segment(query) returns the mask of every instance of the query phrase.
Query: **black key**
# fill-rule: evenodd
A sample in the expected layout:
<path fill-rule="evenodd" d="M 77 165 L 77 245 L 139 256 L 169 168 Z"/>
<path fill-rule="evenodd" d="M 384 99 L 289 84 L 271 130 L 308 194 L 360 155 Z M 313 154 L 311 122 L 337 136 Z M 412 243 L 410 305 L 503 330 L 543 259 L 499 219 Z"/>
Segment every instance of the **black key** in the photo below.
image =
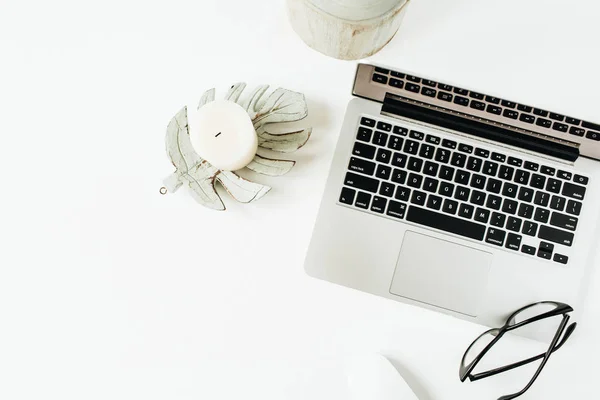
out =
<path fill-rule="evenodd" d="M 394 135 L 392 136 L 391 136 L 388 142 L 388 148 L 395 150 L 401 150 L 404 142 L 403 138 Z"/>
<path fill-rule="evenodd" d="M 367 193 L 363 192 L 358 192 L 357 198 L 356 199 L 355 206 L 360 207 L 358 208 L 368 209 L 371 199 L 371 195 Z"/>
<path fill-rule="evenodd" d="M 524 244 L 522 247 L 521 251 L 524 253 L 532 255 L 535 255 L 536 249 L 537 248 L 527 245 Z"/>
<path fill-rule="evenodd" d="M 585 185 L 587 185 L 589 180 L 588 178 L 577 174 L 575 174 L 573 181 L 578 184 Z"/>
<path fill-rule="evenodd" d="M 406 211 L 407 207 L 405 203 L 395 202 L 397 201 L 390 200 L 387 212 L 387 215 L 395 217 L 400 219 L 404 218 Z"/>
<path fill-rule="evenodd" d="M 493 178 L 489 178 L 487 183 L 486 190 L 493 193 L 499 193 L 501 192 L 502 182 L 498 180 Z"/>
<path fill-rule="evenodd" d="M 482 149 L 480 148 L 476 148 L 475 151 L 475 155 L 480 156 L 478 157 L 488 158 L 490 154 L 489 150 Z"/>
<path fill-rule="evenodd" d="M 513 200 L 508 199 L 504 199 L 502 209 L 502 211 L 508 214 L 514 215 L 517 212 L 518 202 Z"/>
<path fill-rule="evenodd" d="M 500 107 L 489 104 L 488 104 L 486 108 L 486 111 L 493 114 L 500 115 L 502 111 L 502 108 Z"/>
<path fill-rule="evenodd" d="M 388 182 L 382 182 L 380 187 L 379 194 L 389 197 L 393 197 L 395 189 L 395 185 L 392 184 Z"/>
<path fill-rule="evenodd" d="M 383 165 L 379 164 L 377 168 L 376 177 L 377 177 L 381 179 L 388 180 L 390 177 L 392 170 L 392 168 L 388 166 Z"/>
<path fill-rule="evenodd" d="M 475 213 L 475 217 L 474 218 L 475 220 L 483 223 L 487 223 L 489 219 L 490 213 L 490 211 L 483 208 L 478 207 Z"/>
<path fill-rule="evenodd" d="M 491 176 L 495 176 L 497 172 L 498 168 L 498 164 L 494 162 L 489 161 L 485 161 L 482 172 L 487 175 Z"/>
<path fill-rule="evenodd" d="M 426 194 L 425 193 L 420 191 L 414 190 L 412 195 L 411 198 L 411 203 L 418 205 L 424 205 L 425 203 Z"/>
<path fill-rule="evenodd" d="M 465 201 L 467 201 L 469 197 L 470 191 L 470 189 L 463 186 L 457 186 L 454 197 L 458 200 Z"/>
<path fill-rule="evenodd" d="M 405 86 L 405 89 L 408 91 L 416 93 L 419 93 L 420 89 L 420 86 L 412 83 L 407 82 Z"/>
<path fill-rule="evenodd" d="M 475 157 L 471 156 L 468 160 L 466 167 L 468 170 L 478 172 L 481 170 L 482 163 L 482 159 Z"/>
<path fill-rule="evenodd" d="M 385 146 L 387 143 L 388 136 L 386 133 L 378 131 L 376 131 L 374 136 L 373 139 L 373 144 L 380 146 Z"/>
<path fill-rule="evenodd" d="M 451 164 L 452 166 L 463 168 L 466 162 L 466 155 L 459 153 L 456 152 L 452 154 Z"/>
<path fill-rule="evenodd" d="M 571 200 L 569 200 L 567 204 L 566 211 L 568 213 L 575 215 L 580 215 L 582 204 L 582 203 L 577 201 Z"/>
<path fill-rule="evenodd" d="M 543 225 L 539 229 L 538 237 L 544 240 L 547 240 L 555 243 L 562 244 L 567 246 L 571 246 L 574 237 L 573 233 Z"/>
<path fill-rule="evenodd" d="M 534 204 L 539 205 L 544 207 L 548 206 L 550 200 L 550 196 L 548 193 L 541 191 L 537 191 L 534 198 Z"/>
<path fill-rule="evenodd" d="M 581 120 L 570 117 L 566 117 L 566 122 L 569 124 L 575 125 L 579 125 L 581 122 Z"/>
<path fill-rule="evenodd" d="M 515 108 L 516 104 L 515 102 L 504 100 L 502 100 L 501 103 L 502 106 L 510 108 Z"/>
<path fill-rule="evenodd" d="M 573 126 L 569 129 L 569 132 L 570 134 L 582 137 L 585 133 L 585 129 L 580 128 Z"/>
<path fill-rule="evenodd" d="M 362 157 L 369 159 L 373 159 L 375 155 L 376 148 L 374 146 L 361 143 L 357 142 L 354 146 L 353 151 L 353 155 L 359 156 Z"/>
<path fill-rule="evenodd" d="M 488 229 L 485 241 L 488 243 L 493 244 L 498 246 L 502 246 L 504 244 L 504 240 L 506 235 L 506 232 L 502 230 L 496 228 L 490 227 Z"/>
<path fill-rule="evenodd" d="M 507 109 L 504 109 L 503 116 L 508 117 L 506 118 L 517 119 L 519 115 L 520 114 L 516 111 L 511 110 Z"/>
<path fill-rule="evenodd" d="M 531 205 L 523 203 L 521 203 L 519 207 L 518 215 L 521 217 L 526 218 L 531 218 L 533 215 L 534 207 Z"/>
<path fill-rule="evenodd" d="M 394 126 L 393 129 L 393 133 L 397 135 L 404 136 L 406 136 L 408 133 L 408 129 L 403 127 L 398 126 Z"/>
<path fill-rule="evenodd" d="M 553 212 L 550 221 L 550 225 L 569 230 L 575 231 L 578 223 L 578 218 L 556 212 Z"/>
<path fill-rule="evenodd" d="M 531 113 L 533 109 L 532 108 L 532 107 L 521 104 L 520 103 L 517 107 L 518 110 L 526 112 Z"/>
<path fill-rule="evenodd" d="M 549 114 L 549 118 L 558 121 L 562 121 L 564 120 L 564 116 L 562 115 L 550 112 Z"/>
<path fill-rule="evenodd" d="M 469 99 L 461 96 L 455 96 L 454 101 L 455 104 L 458 104 L 463 106 L 467 106 L 469 102 Z"/>
<path fill-rule="evenodd" d="M 409 221 L 447 232 L 478 240 L 483 240 L 486 226 L 458 218 L 435 212 L 429 210 L 411 206 L 409 209 L 406 219 Z"/>
<path fill-rule="evenodd" d="M 534 123 L 535 119 L 535 117 L 529 114 L 520 113 L 519 120 L 528 123 Z"/>
<path fill-rule="evenodd" d="M 403 187 L 404 186 L 398 186 L 396 190 L 395 198 L 402 201 L 408 201 L 410 197 L 411 189 Z"/>
<path fill-rule="evenodd" d="M 565 180 L 571 180 L 572 178 L 572 174 L 569 172 L 561 170 L 559 170 L 557 174 L 558 177 Z"/>
<path fill-rule="evenodd" d="M 410 137 L 410 138 L 418 140 L 423 140 L 425 135 L 421 132 L 419 131 L 411 130 L 409 135 Z"/>
<path fill-rule="evenodd" d="M 522 233 L 526 235 L 534 237 L 536 235 L 538 227 L 538 224 L 534 222 L 529 221 L 525 221 L 523 225 Z"/>
<path fill-rule="evenodd" d="M 435 193 L 437 190 L 439 182 L 438 180 L 428 177 L 426 177 L 424 181 L 423 188 L 423 190 Z"/>
<path fill-rule="evenodd" d="M 458 149 L 461 153 L 462 152 L 470 154 L 473 152 L 473 146 L 468 145 L 466 144 L 462 144 L 462 143 L 458 145 Z"/>
<path fill-rule="evenodd" d="M 498 210 L 499 210 L 501 206 L 502 198 L 498 196 L 491 194 L 489 194 L 487 198 L 486 207 L 491 209 Z"/>
<path fill-rule="evenodd" d="M 600 124 L 597 124 L 589 122 L 584 121 L 581 125 L 585 128 L 587 128 L 595 130 L 600 131 Z"/>
<path fill-rule="evenodd" d="M 563 197 L 553 195 L 550 204 L 550 208 L 555 209 L 553 210 L 563 211 L 564 207 L 565 207 L 566 199 Z"/>
<path fill-rule="evenodd" d="M 339 198 L 340 203 L 351 205 L 354 203 L 355 196 L 356 194 L 356 190 L 344 187 L 341 192 L 340 199 Z"/>
<path fill-rule="evenodd" d="M 500 99 L 496 97 L 490 96 L 486 96 L 485 99 L 486 101 L 494 104 L 498 104 L 500 103 Z"/>
<path fill-rule="evenodd" d="M 470 106 L 471 108 L 479 110 L 485 110 L 485 103 L 476 100 L 472 100 Z"/>
<path fill-rule="evenodd" d="M 556 172 L 555 168 L 550 167 L 543 165 L 542 165 L 540 173 L 547 175 L 554 176 L 555 172 Z"/>
<path fill-rule="evenodd" d="M 539 208 L 536 208 L 534 216 L 534 220 L 544 223 L 548 222 L 550 212 L 546 209 L 538 207 Z"/>
<path fill-rule="evenodd" d="M 536 123 L 536 125 L 547 128 L 550 128 L 552 124 L 552 121 L 542 118 L 537 118 Z"/>
<path fill-rule="evenodd" d="M 450 156 L 451 152 L 448 150 L 442 148 L 438 148 L 436 152 L 435 159 L 437 161 L 443 163 L 448 163 Z"/>
<path fill-rule="evenodd" d="M 379 121 L 377 124 L 377 129 L 384 130 L 382 131 L 390 132 L 392 128 L 392 125 L 388 123 Z"/>
<path fill-rule="evenodd" d="M 344 185 L 353 187 L 375 193 L 377 192 L 379 184 L 378 180 L 361 175 L 356 174 L 351 172 L 347 172 L 345 178 Z"/>
<path fill-rule="evenodd" d="M 493 212 L 491 216 L 490 223 L 491 225 L 502 228 L 504 225 L 506 218 L 507 217 L 503 214 L 495 212 Z"/>
<path fill-rule="evenodd" d="M 438 94 L 437 98 L 444 101 L 451 102 L 453 97 L 453 95 L 449 93 L 440 91 Z"/>
<path fill-rule="evenodd" d="M 357 158 L 351 157 L 348 168 L 350 170 L 368 175 L 373 175 L 375 168 L 376 164 L 372 162 Z"/>
<path fill-rule="evenodd" d="M 383 74 L 389 74 L 389 70 L 384 68 L 379 67 L 375 67 L 375 71 Z"/>
<path fill-rule="evenodd" d="M 508 219 L 506 223 L 506 229 L 511 231 L 518 232 L 519 232 L 521 228 L 522 220 L 518 218 L 514 217 L 508 217 Z"/>
<path fill-rule="evenodd" d="M 412 171 L 419 172 L 420 172 L 423 164 L 423 160 L 419 158 L 414 157 L 410 157 L 409 161 L 408 162 L 407 169 Z"/>
<path fill-rule="evenodd" d="M 435 81 L 423 79 L 422 83 L 425 85 L 433 87 L 436 87 L 437 83 Z"/>
<path fill-rule="evenodd" d="M 509 233 L 507 238 L 506 241 L 506 248 L 511 249 L 517 251 L 519 251 L 521 244 L 522 236 L 511 233 Z"/>
<path fill-rule="evenodd" d="M 446 182 L 442 181 L 440 184 L 440 187 L 438 193 L 442 195 L 447 197 L 451 197 L 453 193 L 454 187 L 455 186 L 451 183 Z"/>
<path fill-rule="evenodd" d="M 468 90 L 456 87 L 454 87 L 454 92 L 461 95 L 468 95 Z"/>
<path fill-rule="evenodd" d="M 421 91 L 421 94 L 428 97 L 435 97 L 437 92 L 436 90 L 431 88 L 425 87 L 423 87 Z"/>
<path fill-rule="evenodd" d="M 450 181 L 452 180 L 454 173 L 454 168 L 446 166 L 441 166 L 439 175 L 438 176 L 439 178 Z"/>
<path fill-rule="evenodd" d="M 471 219 L 473 216 L 474 211 L 474 207 L 470 205 L 466 204 L 461 204 L 459 207 L 458 215 L 464 218 Z"/>
<path fill-rule="evenodd" d="M 502 194 L 507 197 L 514 198 L 517 196 L 517 192 L 518 188 L 517 185 L 516 185 L 506 182 L 503 187 L 503 189 Z"/>
<path fill-rule="evenodd" d="M 556 122 L 554 122 L 552 126 L 553 129 L 557 131 L 563 132 L 567 132 L 568 130 L 568 125 L 562 123 Z"/>
<path fill-rule="evenodd" d="M 373 211 L 379 213 L 384 213 L 387 203 L 387 199 L 378 196 L 374 196 L 373 201 L 371 205 L 371 211 Z"/>
<path fill-rule="evenodd" d="M 434 155 L 434 153 L 435 147 L 427 144 L 422 144 L 420 149 L 419 156 L 426 159 L 432 159 Z"/>
<path fill-rule="evenodd" d="M 404 79 L 405 78 L 405 74 L 403 73 L 398 72 L 394 71 L 391 71 L 391 75 L 396 77 Z"/>
<path fill-rule="evenodd" d="M 539 116 L 546 117 L 548 114 L 548 112 L 537 108 L 534 108 L 533 112 L 534 114 Z"/>
<path fill-rule="evenodd" d="M 530 173 L 527 171 L 521 170 L 517 170 L 515 176 L 514 182 L 524 185 L 527 185 L 529 181 Z"/>
<path fill-rule="evenodd" d="M 406 78 L 407 80 L 418 83 L 421 82 L 421 78 L 411 75 L 407 75 Z"/>
<path fill-rule="evenodd" d="M 443 204 L 442 211 L 451 214 L 456 214 L 458 206 L 458 202 L 455 201 L 450 199 L 446 199 Z"/>
<path fill-rule="evenodd" d="M 456 149 L 457 145 L 457 142 L 448 139 L 444 139 L 442 142 L 442 146 L 446 147 L 450 149 Z"/>
<path fill-rule="evenodd" d="M 472 98 L 479 99 L 477 100 L 482 100 L 484 99 L 484 95 L 476 92 L 470 91 L 469 96 Z"/>
<path fill-rule="evenodd" d="M 493 152 L 491 158 L 493 160 L 501 163 L 505 161 L 506 160 L 506 156 L 504 154 L 496 153 L 498 152 Z"/>
<path fill-rule="evenodd" d="M 586 138 L 596 141 L 600 141 L 600 132 L 592 131 L 588 131 L 586 135 Z"/>
<path fill-rule="evenodd" d="M 372 78 L 373 81 L 379 83 L 383 84 L 387 84 L 388 79 L 386 76 L 378 74 L 374 74 Z"/>
<path fill-rule="evenodd" d="M 431 135 L 427 135 L 426 140 L 426 142 L 433 144 L 438 145 L 440 144 L 441 140 L 439 137 Z"/>
<path fill-rule="evenodd" d="M 458 170 L 456 173 L 454 180 L 457 183 L 465 185 L 468 185 L 470 178 L 470 173 L 466 171 L 462 170 Z"/>
<path fill-rule="evenodd" d="M 521 167 L 523 162 L 522 160 L 514 157 L 508 157 L 508 164 L 518 167 Z"/>
<path fill-rule="evenodd" d="M 556 179 L 550 178 L 549 178 L 546 186 L 546 190 L 553 193 L 559 193 L 561 188 L 562 182 Z"/>
<path fill-rule="evenodd" d="M 487 195 L 483 192 L 477 191 L 478 190 L 473 190 L 471 194 L 470 202 L 473 204 L 480 205 L 484 205 L 485 201 L 485 196 Z"/>
<path fill-rule="evenodd" d="M 519 191 L 518 198 L 523 201 L 530 202 L 532 201 L 533 194 L 534 192 L 532 189 L 524 187 L 521 187 Z"/>
<path fill-rule="evenodd" d="M 537 256 L 541 258 L 548 259 L 548 260 L 551 259 L 552 253 L 544 250 L 540 248 L 539 250 L 538 248 Z"/>
<path fill-rule="evenodd" d="M 420 188 L 423 178 L 421 175 L 413 174 L 415 173 L 410 173 L 410 174 L 407 181 L 407 185 L 416 188 Z"/>
<path fill-rule="evenodd" d="M 583 200 L 585 195 L 586 189 L 584 186 L 581 186 L 566 182 L 563 187 L 562 194 L 562 195 L 574 198 L 579 200 Z"/>
<path fill-rule="evenodd" d="M 393 78 L 390 78 L 389 83 L 390 86 L 395 87 L 401 89 L 404 87 L 404 81 Z"/>
<path fill-rule="evenodd" d="M 404 152 L 409 154 L 416 155 L 418 152 L 419 143 L 415 141 L 411 140 L 406 140 L 405 143 L 404 148 Z"/>
<path fill-rule="evenodd" d="M 372 130 L 364 127 L 359 127 L 357 137 L 357 139 L 365 142 L 369 142 L 371 140 L 372 134 Z"/>
<path fill-rule="evenodd" d="M 375 125 L 375 120 L 366 117 L 362 117 L 360 121 L 360 124 L 366 126 L 370 127 L 374 127 Z"/>
<path fill-rule="evenodd" d="M 438 165 L 432 162 L 428 161 L 426 161 L 425 164 L 423 171 L 424 174 L 432 176 L 436 176 L 438 171 Z"/>
<path fill-rule="evenodd" d="M 376 161 L 383 163 L 389 163 L 392 155 L 392 152 L 389 150 L 381 148 L 379 148 L 377 152 Z"/>
<path fill-rule="evenodd" d="M 554 253 L 553 261 L 563 264 L 567 264 L 568 260 L 568 258 L 567 256 L 556 253 L 555 255 Z"/>
<path fill-rule="evenodd" d="M 408 158 L 406 154 L 395 152 L 392 158 L 392 165 L 396 166 L 397 167 L 404 168 L 406 164 Z"/>
<path fill-rule="evenodd" d="M 439 83 L 438 86 L 439 89 L 447 91 L 451 91 L 452 90 L 452 86 L 445 84 Z"/>
<path fill-rule="evenodd" d="M 510 167 L 511 166 L 502 165 L 500 168 L 498 176 L 499 178 L 510 181 L 513 178 L 514 168 Z"/>
<path fill-rule="evenodd" d="M 530 186 L 539 189 L 543 189 L 546 181 L 546 179 L 544 176 L 537 174 L 532 174 L 532 176 L 530 182 Z"/>
<path fill-rule="evenodd" d="M 427 207 L 436 210 L 440 210 L 442 203 L 442 198 L 438 196 L 434 195 L 429 195 L 427 202 Z"/>
<path fill-rule="evenodd" d="M 482 189 L 485 187 L 486 179 L 483 175 L 473 174 L 471 180 L 471 184 L 469 185 L 475 188 Z"/>

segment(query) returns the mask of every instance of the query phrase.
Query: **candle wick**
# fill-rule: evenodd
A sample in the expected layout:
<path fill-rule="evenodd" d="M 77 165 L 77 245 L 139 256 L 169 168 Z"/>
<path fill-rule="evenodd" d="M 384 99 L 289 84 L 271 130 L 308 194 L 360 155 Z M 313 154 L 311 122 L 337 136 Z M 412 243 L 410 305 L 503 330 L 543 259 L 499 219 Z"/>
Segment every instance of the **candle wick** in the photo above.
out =
<path fill-rule="evenodd" d="M 214 136 L 217 137 L 223 132 L 219 132 L 219 133 Z"/>

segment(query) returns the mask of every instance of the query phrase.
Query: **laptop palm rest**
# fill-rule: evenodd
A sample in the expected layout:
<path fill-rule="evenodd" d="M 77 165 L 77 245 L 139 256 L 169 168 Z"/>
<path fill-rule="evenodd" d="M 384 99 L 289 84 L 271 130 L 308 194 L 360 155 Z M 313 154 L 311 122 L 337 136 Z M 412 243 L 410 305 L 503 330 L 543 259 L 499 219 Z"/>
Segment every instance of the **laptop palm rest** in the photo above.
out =
<path fill-rule="evenodd" d="M 413 232 L 407 231 L 404 238 L 396 266 L 389 293 L 400 296 L 474 317 L 478 315 L 479 308 L 486 290 L 492 258 L 492 254 L 466 246 Z"/>

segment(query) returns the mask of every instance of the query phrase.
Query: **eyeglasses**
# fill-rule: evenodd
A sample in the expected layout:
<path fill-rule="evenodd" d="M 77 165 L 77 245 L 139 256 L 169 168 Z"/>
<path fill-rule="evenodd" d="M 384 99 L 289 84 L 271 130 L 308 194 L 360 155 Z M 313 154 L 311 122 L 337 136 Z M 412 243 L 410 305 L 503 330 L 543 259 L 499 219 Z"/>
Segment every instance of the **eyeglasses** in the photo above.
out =
<path fill-rule="evenodd" d="M 488 330 L 478 337 L 468 348 L 462 358 L 459 374 L 460 380 L 464 382 L 467 378 L 472 382 L 514 369 L 536 361 L 542 360 L 535 373 L 527 385 L 521 391 L 511 394 L 502 396 L 497 400 L 511 400 L 524 394 L 532 385 L 549 359 L 551 354 L 560 348 L 568 339 L 576 328 L 576 323 L 568 324 L 570 318 L 568 314 L 574 310 L 565 303 L 545 301 L 529 305 L 518 310 L 511 315 L 503 327 Z M 560 317 L 562 314 L 562 319 L 552 339 L 547 351 L 504 366 L 473 374 L 473 370 L 490 350 L 502 337 L 506 332 L 513 331 L 522 327 L 555 317 Z"/>

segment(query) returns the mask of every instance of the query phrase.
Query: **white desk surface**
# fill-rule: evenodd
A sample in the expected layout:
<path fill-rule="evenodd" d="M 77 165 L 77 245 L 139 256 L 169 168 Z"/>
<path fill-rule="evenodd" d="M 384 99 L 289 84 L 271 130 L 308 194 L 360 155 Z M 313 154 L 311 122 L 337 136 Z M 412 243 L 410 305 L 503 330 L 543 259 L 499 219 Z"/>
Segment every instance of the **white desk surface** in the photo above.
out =
<path fill-rule="evenodd" d="M 355 63 L 326 58 L 305 46 L 289 27 L 283 1 L 206 0 L 149 2 L 126 0 L 96 2 L 2 0 L 0 15 L 0 170 L 2 185 L 0 219 L 0 399 L 145 399 L 296 399 L 327 400 L 348 398 L 343 370 L 344 357 L 365 351 L 381 351 L 398 363 L 422 400 L 495 399 L 508 391 L 509 378 L 501 376 L 474 383 L 459 383 L 458 366 L 463 351 L 484 327 L 309 278 L 304 274 L 302 264 L 352 84 Z M 600 89 L 597 17 L 600 7 L 596 1 L 472 0 L 414 0 L 395 39 L 371 60 L 597 121 Z M 253 84 L 268 83 L 304 92 L 308 100 L 314 133 L 306 147 L 290 157 L 299 162 L 287 177 L 255 177 L 274 189 L 256 205 L 239 205 L 224 195 L 228 212 L 212 212 L 196 204 L 184 189 L 167 197 L 158 194 L 163 179 L 173 171 L 164 151 L 165 124 L 182 105 L 196 103 L 204 89 L 217 87 L 221 95 L 232 83 L 243 80 Z M 600 357 L 600 274 L 595 272 L 583 321 L 568 345 L 555 354 L 525 399 L 590 399 L 600 397 L 597 362 Z"/>

